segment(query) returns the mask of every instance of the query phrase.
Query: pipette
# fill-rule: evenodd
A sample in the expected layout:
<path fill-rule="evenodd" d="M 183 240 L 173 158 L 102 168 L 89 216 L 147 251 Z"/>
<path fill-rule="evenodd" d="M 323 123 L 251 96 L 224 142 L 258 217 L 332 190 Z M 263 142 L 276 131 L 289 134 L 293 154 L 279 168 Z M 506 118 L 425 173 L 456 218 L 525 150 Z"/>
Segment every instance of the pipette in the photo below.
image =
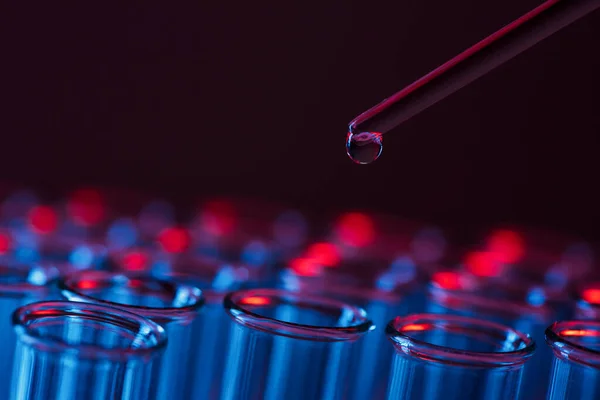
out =
<path fill-rule="evenodd" d="M 367 164 L 378 158 L 381 153 L 383 135 L 425 109 L 465 86 L 549 36 L 600 7 L 600 0 L 548 0 L 540 5 L 443 64 L 385 100 L 361 114 L 349 123 L 349 129 L 346 140 L 347 153 L 352 160 L 360 164 Z"/>

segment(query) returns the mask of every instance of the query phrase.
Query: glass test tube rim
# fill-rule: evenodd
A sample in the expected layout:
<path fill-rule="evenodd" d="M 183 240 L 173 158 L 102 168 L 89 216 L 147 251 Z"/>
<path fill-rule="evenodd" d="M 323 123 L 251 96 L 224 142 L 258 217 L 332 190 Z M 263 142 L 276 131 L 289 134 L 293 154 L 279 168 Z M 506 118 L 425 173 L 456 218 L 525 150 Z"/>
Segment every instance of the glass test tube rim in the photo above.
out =
<path fill-rule="evenodd" d="M 527 334 L 518 331 L 508 326 L 478 318 L 441 314 L 414 314 L 403 317 L 397 317 L 390 321 L 386 327 L 386 334 L 399 352 L 430 362 L 460 365 L 469 367 L 504 368 L 522 365 L 532 356 L 536 348 L 534 340 Z M 524 343 L 515 350 L 498 352 L 481 352 L 458 349 L 433 344 L 402 333 L 402 327 L 418 325 L 423 328 L 413 330 L 421 332 L 427 327 L 439 327 L 441 321 L 451 323 L 463 327 L 472 327 L 481 329 L 492 330 L 514 336 L 515 340 Z"/>
<path fill-rule="evenodd" d="M 53 266 L 47 266 L 37 263 L 32 267 L 28 267 L 24 265 L 18 265 L 6 268 L 8 275 L 1 271 L 4 279 L 8 276 L 10 278 L 16 278 L 14 282 L 0 281 L 0 297 L 13 297 L 18 298 L 32 296 L 30 295 L 38 296 L 50 292 L 50 285 L 55 282 L 59 275 L 59 272 Z M 44 272 L 45 275 L 48 279 L 42 284 L 36 284 L 29 281 L 28 278 L 33 268 L 39 268 L 39 270 Z"/>
<path fill-rule="evenodd" d="M 135 358 L 148 358 L 153 357 L 167 347 L 167 335 L 163 327 L 149 319 L 123 309 L 97 304 L 67 301 L 42 301 L 28 304 L 15 310 L 12 315 L 12 325 L 20 341 L 26 344 L 47 352 L 68 353 L 73 354 L 80 358 L 95 359 L 128 360 Z M 75 345 L 51 338 L 45 338 L 31 331 L 28 318 L 33 315 L 34 319 L 52 317 L 76 317 L 109 323 L 114 326 L 134 333 L 137 339 L 141 334 L 142 341 L 138 341 L 144 346 L 124 348 L 107 348 L 91 345 Z M 131 327 L 137 326 L 136 333 Z"/>
<path fill-rule="evenodd" d="M 590 320 L 571 320 L 567 321 L 556 321 L 545 330 L 545 340 L 556 356 L 562 359 L 595 368 L 600 370 L 600 350 L 596 350 L 580 344 L 568 339 L 564 333 L 568 331 L 577 332 L 591 328 L 595 331 L 595 337 L 598 337 L 598 344 L 600 344 L 600 321 Z"/>
<path fill-rule="evenodd" d="M 429 283 L 427 287 L 427 296 L 437 301 L 444 301 L 439 304 L 455 309 L 448 305 L 447 301 L 459 301 L 469 306 L 478 310 L 483 310 L 503 315 L 526 316 L 533 317 L 542 322 L 546 323 L 550 323 L 552 312 L 551 308 L 546 304 L 542 304 L 538 306 L 530 304 L 525 301 L 521 301 L 509 299 L 503 299 L 499 300 L 488 297 L 483 293 L 472 293 L 465 289 L 451 289 L 443 288 L 433 283 Z"/>
<path fill-rule="evenodd" d="M 420 284 L 420 280 L 416 275 L 408 280 L 400 282 L 392 288 L 388 290 L 369 286 L 358 286 L 353 284 L 353 282 L 343 283 L 336 282 L 337 278 L 342 279 L 346 276 L 352 275 L 342 273 L 333 275 L 299 276 L 289 269 L 285 269 L 280 273 L 279 277 L 282 283 L 288 287 L 294 287 L 294 289 L 288 289 L 305 293 L 311 293 L 335 296 L 340 296 L 359 300 L 380 301 L 393 303 L 399 301 L 413 290 Z M 323 279 L 325 277 L 331 279 L 318 286 L 313 284 Z"/>
<path fill-rule="evenodd" d="M 279 289 L 243 289 L 226 294 L 222 305 L 228 313 L 236 322 L 257 330 L 293 338 L 315 341 L 353 341 L 375 328 L 373 322 L 369 320 L 365 310 L 336 299 L 322 296 Z M 259 297 L 272 299 L 285 304 L 306 304 L 310 306 L 323 306 L 338 310 L 341 313 L 346 311 L 352 314 L 354 323 L 344 327 L 332 326 L 319 326 L 288 322 L 265 316 L 250 310 L 241 304 L 244 298 Z"/>
<path fill-rule="evenodd" d="M 221 290 L 215 289 L 209 286 L 210 277 L 198 273 L 198 274 L 191 272 L 168 272 L 166 273 L 150 273 L 152 277 L 159 279 L 167 280 L 175 282 L 180 282 L 185 281 L 193 283 L 194 286 L 202 291 L 204 299 L 206 305 L 213 304 L 221 304 L 226 294 L 232 291 L 242 288 L 243 282 L 241 281 L 235 281 L 229 288 Z M 197 282 L 202 282 L 202 285 L 198 285 Z"/>
<path fill-rule="evenodd" d="M 193 320 L 206 301 L 202 290 L 196 287 L 158 278 L 144 273 L 100 271 L 85 270 L 64 277 L 58 281 L 58 289 L 68 300 L 73 301 L 102 304 L 127 310 L 151 319 L 164 321 L 183 320 Z M 154 307 L 131 305 L 102 299 L 95 296 L 86 294 L 77 288 L 79 282 L 88 280 L 106 284 L 105 288 L 122 286 L 132 281 L 142 282 L 143 284 L 156 283 L 169 295 L 174 295 L 177 291 L 182 290 L 188 294 L 188 303 L 178 307 Z"/>

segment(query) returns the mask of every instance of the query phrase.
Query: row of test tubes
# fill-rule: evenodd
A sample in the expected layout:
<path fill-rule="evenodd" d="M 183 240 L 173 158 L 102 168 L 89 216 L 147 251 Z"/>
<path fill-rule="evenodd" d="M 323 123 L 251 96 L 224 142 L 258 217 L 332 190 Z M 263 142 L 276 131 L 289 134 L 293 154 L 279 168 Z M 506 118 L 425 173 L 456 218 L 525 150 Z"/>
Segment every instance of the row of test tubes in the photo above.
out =
<path fill-rule="evenodd" d="M 4 203 L 0 247 L 3 274 L 0 282 L 1 356 L 0 397 L 16 399 L 361 399 L 592 399 L 600 397 L 598 374 L 600 366 L 600 284 L 594 283 L 593 247 L 585 243 L 559 239 L 542 240 L 538 233 L 498 230 L 465 251 L 452 250 L 440 228 L 361 213 L 344 213 L 319 232 L 310 234 L 301 213 L 285 210 L 260 219 L 263 224 L 241 224 L 235 203 L 211 202 L 188 223 L 176 223 L 168 203 L 153 202 L 132 216 L 117 215 L 101 222 L 100 214 L 110 215 L 99 200 L 100 192 L 78 191 L 65 205 L 41 205 L 30 192 L 9 196 Z"/>

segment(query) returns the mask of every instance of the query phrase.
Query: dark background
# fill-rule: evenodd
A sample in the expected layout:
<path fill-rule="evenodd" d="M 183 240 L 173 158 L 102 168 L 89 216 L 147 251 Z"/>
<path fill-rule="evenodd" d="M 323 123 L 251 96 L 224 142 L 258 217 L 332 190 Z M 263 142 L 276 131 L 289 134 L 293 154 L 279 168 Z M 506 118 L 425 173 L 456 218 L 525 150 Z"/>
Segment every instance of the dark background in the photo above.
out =
<path fill-rule="evenodd" d="M 521 222 L 600 238 L 600 192 L 597 188 L 600 72 L 600 11 L 591 14 L 429 109 L 386 136 L 383 156 L 368 167 L 355 165 L 345 155 L 344 142 L 347 124 L 352 118 L 534 6 L 539 0 L 482 1 L 464 0 L 341 1 L 333 0 L 310 5 L 304 2 L 217 2 L 113 7 L 103 3 L 80 2 L 68 7 L 49 2 L 4 5 L 0 13 L 2 154 L 0 158 L 0 180 L 57 191 L 83 183 L 119 186 L 151 192 L 183 203 L 199 196 L 218 194 L 264 197 L 319 213 L 352 208 L 371 209 L 468 228 L 500 222 Z"/>

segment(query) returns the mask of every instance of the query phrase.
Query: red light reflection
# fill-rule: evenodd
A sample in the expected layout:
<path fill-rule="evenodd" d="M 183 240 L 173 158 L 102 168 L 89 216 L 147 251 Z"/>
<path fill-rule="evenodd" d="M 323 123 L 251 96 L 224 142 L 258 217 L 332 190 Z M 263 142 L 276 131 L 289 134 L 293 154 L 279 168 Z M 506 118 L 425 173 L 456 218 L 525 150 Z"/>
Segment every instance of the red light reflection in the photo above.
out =
<path fill-rule="evenodd" d="M 432 282 L 438 286 L 443 289 L 452 290 L 458 290 L 462 288 L 460 276 L 458 273 L 449 271 L 441 271 L 433 274 L 432 278 Z"/>
<path fill-rule="evenodd" d="M 149 259 L 147 255 L 141 252 L 135 251 L 126 254 L 122 260 L 122 265 L 124 269 L 132 271 L 141 271 L 146 269 Z"/>
<path fill-rule="evenodd" d="M 482 277 L 496 277 L 501 274 L 503 267 L 503 263 L 499 261 L 495 254 L 491 252 L 475 251 L 476 252 L 471 252 L 466 255 L 464 263 L 468 271 L 474 275 Z"/>
<path fill-rule="evenodd" d="M 10 248 L 11 250 L 12 242 L 11 238 L 8 234 L 4 233 L 0 233 L 0 255 L 3 255 L 9 252 Z"/>
<path fill-rule="evenodd" d="M 371 218 L 365 214 L 356 212 L 344 214 L 338 221 L 336 230 L 338 236 L 343 243 L 349 246 L 358 247 L 363 247 L 372 243 L 375 237 L 375 229 L 374 224 Z"/>
<path fill-rule="evenodd" d="M 333 267 L 340 263 L 340 256 L 337 248 L 334 244 L 323 242 L 319 243 L 315 243 L 308 247 L 306 254 L 306 258 L 312 259 L 318 264 L 328 267 Z"/>
<path fill-rule="evenodd" d="M 290 261 L 289 266 L 292 271 L 296 274 L 300 276 L 311 277 L 318 276 L 322 271 L 322 266 L 311 259 L 307 258 L 297 258 Z"/>
<path fill-rule="evenodd" d="M 408 324 L 401 328 L 402 333 L 403 332 L 420 331 L 428 330 L 431 326 L 431 324 Z"/>
<path fill-rule="evenodd" d="M 586 337 L 600 337 L 600 331 L 595 330 L 577 329 L 568 329 L 560 332 L 560 336 L 565 336 Z"/>
<path fill-rule="evenodd" d="M 221 236 L 231 233 L 234 229 L 237 223 L 237 219 L 236 210 L 233 204 L 224 200 L 214 200 L 209 202 L 208 202 L 202 207 L 201 216 L 202 225 L 207 232 L 216 236 Z"/>
<path fill-rule="evenodd" d="M 57 316 L 58 312 L 59 311 L 55 309 L 52 309 L 48 310 L 38 310 L 31 314 L 31 315 L 37 317 L 35 318 L 44 317 L 52 317 Z"/>
<path fill-rule="evenodd" d="M 144 284 L 143 280 L 139 279 L 130 279 L 128 282 L 128 286 L 132 288 L 140 288 L 144 286 Z"/>
<path fill-rule="evenodd" d="M 243 298 L 240 302 L 240 304 L 245 305 L 260 306 L 269 305 L 271 300 L 267 297 L 261 296 L 251 296 L 249 297 Z"/>
<path fill-rule="evenodd" d="M 36 233 L 43 234 L 47 234 L 53 232 L 56 228 L 58 224 L 58 218 L 56 213 L 51 207 L 47 206 L 36 206 L 30 210 L 29 215 L 28 213 L 30 226 Z"/>
<path fill-rule="evenodd" d="M 78 289 L 87 290 L 94 289 L 99 287 L 99 283 L 93 280 L 82 280 L 77 283 L 77 287 Z"/>
<path fill-rule="evenodd" d="M 73 192 L 67 204 L 67 211 L 72 219 L 77 223 L 81 225 L 88 226 L 94 225 L 99 223 L 104 219 L 105 213 L 105 207 L 104 200 L 100 193 L 93 189 L 80 189 L 74 192 Z"/>
<path fill-rule="evenodd" d="M 174 228 L 168 228 L 164 230 L 159 234 L 158 241 L 162 247 L 166 252 L 173 253 L 179 253 L 184 251 L 189 246 L 190 242 L 190 238 L 188 233 L 185 229 L 181 228 Z"/>
<path fill-rule="evenodd" d="M 582 293 L 582 296 L 583 300 L 591 304 L 600 304 L 600 288 L 587 288 L 589 289 L 585 289 Z"/>
<path fill-rule="evenodd" d="M 491 234 L 487 241 L 487 250 L 494 254 L 499 262 L 506 263 L 515 263 L 522 259 L 525 253 L 525 245 L 523 236 L 517 232 L 510 230 L 497 230 Z"/>

